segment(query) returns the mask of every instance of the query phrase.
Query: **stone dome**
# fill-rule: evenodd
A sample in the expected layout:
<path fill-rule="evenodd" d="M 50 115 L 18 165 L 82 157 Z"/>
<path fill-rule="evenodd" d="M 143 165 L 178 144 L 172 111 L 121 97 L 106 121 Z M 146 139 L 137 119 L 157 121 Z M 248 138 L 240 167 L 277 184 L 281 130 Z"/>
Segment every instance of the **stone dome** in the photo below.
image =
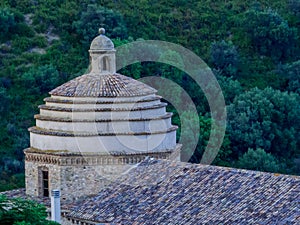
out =
<path fill-rule="evenodd" d="M 31 148 L 43 151 L 60 151 L 72 153 L 84 152 L 87 153 L 118 153 L 127 154 L 139 152 L 153 152 L 157 153 L 174 151 L 176 147 L 176 126 L 172 125 L 171 120 L 172 113 L 166 112 L 166 104 L 160 101 L 161 97 L 156 95 L 157 90 L 143 83 L 115 72 L 115 52 L 113 44 L 110 39 L 104 35 L 104 29 L 99 30 L 100 35 L 93 40 L 90 51 L 91 67 L 90 72 L 67 82 L 49 92 L 51 96 L 45 99 L 45 104 L 40 106 L 40 114 L 35 116 L 36 122 L 36 126 L 29 128 L 30 136 Z"/>
<path fill-rule="evenodd" d="M 90 50 L 99 50 L 101 51 L 112 50 L 114 49 L 114 45 L 112 41 L 106 35 L 105 37 L 105 32 L 104 28 L 100 28 L 99 31 L 100 34 L 93 40 L 90 46 Z"/>

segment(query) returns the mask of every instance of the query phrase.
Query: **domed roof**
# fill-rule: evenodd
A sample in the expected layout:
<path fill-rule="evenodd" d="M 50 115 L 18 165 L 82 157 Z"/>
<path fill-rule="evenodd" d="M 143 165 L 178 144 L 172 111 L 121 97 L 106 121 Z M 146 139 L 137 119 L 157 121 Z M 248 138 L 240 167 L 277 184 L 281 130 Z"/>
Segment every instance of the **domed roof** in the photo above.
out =
<path fill-rule="evenodd" d="M 49 92 L 49 94 L 57 96 L 78 97 L 124 97 L 143 96 L 156 93 L 157 91 L 153 88 L 143 83 L 126 76 L 119 74 L 111 74 L 101 75 L 90 73 L 92 74 L 85 74 L 65 83 Z"/>
<path fill-rule="evenodd" d="M 105 29 L 100 27 L 99 32 L 100 35 L 93 39 L 93 40 L 90 46 L 90 50 L 114 50 L 114 45 L 112 41 L 106 36 L 105 35 Z"/>

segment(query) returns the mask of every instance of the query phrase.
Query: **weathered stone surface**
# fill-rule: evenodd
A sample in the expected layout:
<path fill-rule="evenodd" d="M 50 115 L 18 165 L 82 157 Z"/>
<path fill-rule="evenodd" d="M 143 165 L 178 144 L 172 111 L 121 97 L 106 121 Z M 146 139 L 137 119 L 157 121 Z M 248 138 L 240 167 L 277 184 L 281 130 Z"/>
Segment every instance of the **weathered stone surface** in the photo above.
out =
<path fill-rule="evenodd" d="M 172 127 L 165 132 L 141 133 L 131 133 L 118 134 L 110 133 L 106 134 L 88 133 L 75 133 L 56 131 L 41 131 L 31 130 L 30 138 L 31 142 L 31 147 L 47 151 L 48 150 L 59 150 L 63 151 L 66 150 L 74 152 L 93 152 L 97 153 L 104 152 L 128 152 L 126 153 L 140 152 L 155 151 L 159 152 L 175 148 L 176 144 L 176 127 Z"/>
<path fill-rule="evenodd" d="M 112 41 L 106 36 L 103 34 L 101 34 L 95 38 L 94 39 L 91 44 L 90 49 L 91 50 L 100 50 L 104 51 L 108 50 L 112 50 L 114 49 L 114 45 Z"/>
<path fill-rule="evenodd" d="M 110 155 L 80 154 L 57 152 L 45 152 L 33 149 L 27 149 L 25 152 L 26 156 L 25 160 L 26 188 L 26 194 L 30 196 L 43 196 L 43 187 L 41 177 L 41 171 L 45 170 L 49 172 L 49 190 L 57 189 L 61 190 L 61 196 L 63 200 L 68 202 L 78 200 L 84 197 L 97 194 L 101 190 L 109 185 L 118 178 L 143 160 L 148 156 L 159 158 L 169 159 L 178 160 L 179 156 L 180 146 L 179 144 L 176 151 L 162 152 L 161 153 L 153 152 L 136 154 Z"/>

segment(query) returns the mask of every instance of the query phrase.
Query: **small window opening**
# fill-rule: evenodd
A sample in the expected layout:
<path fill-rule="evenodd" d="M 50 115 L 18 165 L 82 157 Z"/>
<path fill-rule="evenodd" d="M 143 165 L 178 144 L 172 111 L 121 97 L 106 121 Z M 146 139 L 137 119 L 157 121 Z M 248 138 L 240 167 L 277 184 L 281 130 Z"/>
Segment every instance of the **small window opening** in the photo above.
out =
<path fill-rule="evenodd" d="M 49 175 L 48 171 L 42 171 L 42 178 L 43 192 L 43 196 L 45 197 L 49 197 Z"/>

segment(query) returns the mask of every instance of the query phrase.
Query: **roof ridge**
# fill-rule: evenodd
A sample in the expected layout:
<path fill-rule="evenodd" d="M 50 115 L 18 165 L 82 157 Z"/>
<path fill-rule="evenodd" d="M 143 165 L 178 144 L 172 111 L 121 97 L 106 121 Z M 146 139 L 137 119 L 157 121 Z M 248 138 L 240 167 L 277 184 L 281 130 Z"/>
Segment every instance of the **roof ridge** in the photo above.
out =
<path fill-rule="evenodd" d="M 265 174 L 273 175 L 277 177 L 279 176 L 286 177 L 290 177 L 298 179 L 300 179 L 300 176 L 288 174 L 284 174 L 278 173 L 268 172 L 252 170 L 239 168 L 230 167 L 211 165 L 197 163 L 193 163 L 178 161 L 174 161 L 170 162 L 173 163 L 181 167 L 182 167 L 186 168 L 187 164 L 191 168 L 203 167 L 202 168 L 206 167 L 209 169 L 216 169 L 216 168 L 220 169 L 224 171 L 236 171 L 242 173 L 252 174 L 256 174 L 267 175 Z M 157 159 L 151 158 L 149 159 L 145 159 L 143 162 L 147 160 L 158 161 L 156 162 L 163 161 L 168 162 L 171 160 L 165 159 Z"/>

